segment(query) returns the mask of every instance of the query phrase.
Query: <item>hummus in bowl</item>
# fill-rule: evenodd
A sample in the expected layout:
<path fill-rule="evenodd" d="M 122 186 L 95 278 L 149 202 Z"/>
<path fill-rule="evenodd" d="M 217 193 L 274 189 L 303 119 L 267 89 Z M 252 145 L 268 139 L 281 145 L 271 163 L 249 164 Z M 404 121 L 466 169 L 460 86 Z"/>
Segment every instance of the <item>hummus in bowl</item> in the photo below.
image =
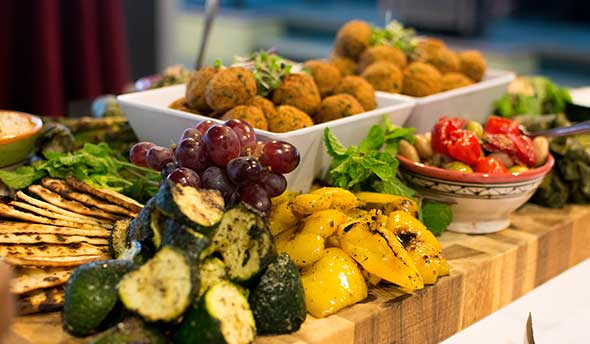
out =
<path fill-rule="evenodd" d="M 0 110 L 0 168 L 14 164 L 24 160 L 28 157 L 34 148 L 36 139 L 42 128 L 42 122 L 40 118 L 29 114 L 14 111 Z"/>

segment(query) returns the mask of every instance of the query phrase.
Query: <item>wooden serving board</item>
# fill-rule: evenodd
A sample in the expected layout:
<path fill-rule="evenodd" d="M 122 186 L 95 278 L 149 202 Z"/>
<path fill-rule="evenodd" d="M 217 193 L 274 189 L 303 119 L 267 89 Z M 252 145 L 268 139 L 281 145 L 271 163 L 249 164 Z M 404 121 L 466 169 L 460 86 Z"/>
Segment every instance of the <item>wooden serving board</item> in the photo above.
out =
<path fill-rule="evenodd" d="M 451 275 L 440 279 L 436 285 L 425 288 L 414 295 L 404 295 L 393 287 L 381 286 L 370 291 L 370 295 L 364 302 L 345 309 L 335 315 L 322 319 L 316 319 L 309 316 L 299 332 L 290 335 L 259 337 L 255 343 L 274 344 L 336 343 L 341 344 L 364 343 L 436 343 L 448 337 L 523 295 L 534 288 L 590 256 L 590 206 L 569 206 L 564 209 L 555 210 L 528 205 L 512 216 L 512 225 L 509 229 L 490 235 L 467 235 L 448 232 L 441 236 L 444 253 L 451 266 Z M 8 343 L 20 344 L 67 343 L 79 343 L 85 341 L 63 334 L 59 312 L 48 314 L 20 317 L 14 322 Z"/>

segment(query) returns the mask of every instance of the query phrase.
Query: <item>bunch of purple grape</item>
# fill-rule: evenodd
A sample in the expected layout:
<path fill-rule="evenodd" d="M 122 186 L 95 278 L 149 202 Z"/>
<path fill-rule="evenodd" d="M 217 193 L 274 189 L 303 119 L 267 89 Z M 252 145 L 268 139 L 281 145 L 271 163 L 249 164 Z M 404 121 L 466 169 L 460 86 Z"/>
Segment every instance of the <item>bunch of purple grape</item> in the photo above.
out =
<path fill-rule="evenodd" d="M 242 201 L 255 208 L 267 216 L 270 211 L 271 205 L 270 198 L 283 194 L 288 183 L 283 175 L 294 170 L 300 162 L 300 154 L 296 147 L 288 143 L 279 141 L 258 142 L 253 128 L 244 121 L 233 119 L 219 125 L 210 120 L 202 122 L 195 127 L 186 129 L 182 134 L 177 145 L 173 148 L 160 147 L 150 142 L 139 142 L 130 149 L 130 161 L 139 166 L 148 166 L 161 172 L 163 177 L 175 183 L 201 188 L 218 190 L 224 198 L 226 205 L 230 206 Z"/>

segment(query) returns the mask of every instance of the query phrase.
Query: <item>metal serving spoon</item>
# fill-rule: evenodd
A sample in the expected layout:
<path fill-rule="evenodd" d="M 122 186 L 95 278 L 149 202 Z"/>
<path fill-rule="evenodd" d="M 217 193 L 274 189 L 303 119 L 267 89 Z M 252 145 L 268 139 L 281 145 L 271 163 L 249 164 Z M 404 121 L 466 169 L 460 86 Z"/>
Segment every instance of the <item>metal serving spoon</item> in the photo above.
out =
<path fill-rule="evenodd" d="M 214 19 L 218 11 L 219 7 L 219 0 L 206 0 L 205 5 L 205 17 L 204 28 L 202 34 L 200 45 L 197 57 L 195 64 L 195 70 L 198 70 L 202 67 L 206 49 L 207 44 Z"/>
<path fill-rule="evenodd" d="M 524 135 L 531 137 L 541 136 L 550 137 L 557 137 L 578 134 L 586 134 L 590 133 L 590 121 L 583 121 L 585 122 L 580 122 L 571 126 L 565 127 L 561 127 L 545 130 L 532 131 L 528 131 L 524 126 L 519 126 Z"/>

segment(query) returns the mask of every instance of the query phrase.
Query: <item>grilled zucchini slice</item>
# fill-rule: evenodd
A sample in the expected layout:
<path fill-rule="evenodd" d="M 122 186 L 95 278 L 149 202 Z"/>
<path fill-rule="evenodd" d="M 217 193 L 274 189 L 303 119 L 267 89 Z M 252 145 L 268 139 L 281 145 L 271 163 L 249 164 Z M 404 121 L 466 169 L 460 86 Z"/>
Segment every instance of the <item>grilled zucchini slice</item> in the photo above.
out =
<path fill-rule="evenodd" d="M 164 222 L 162 238 L 162 247 L 167 245 L 176 247 L 184 251 L 187 255 L 192 265 L 198 266 L 203 258 L 210 254 L 210 250 L 207 250 L 211 243 L 210 239 L 198 232 L 186 226 L 179 223 L 172 219 L 168 219 Z"/>
<path fill-rule="evenodd" d="M 132 261 L 120 260 L 108 260 L 88 263 L 77 268 L 70 278 L 65 291 L 63 319 L 66 330 L 72 334 L 78 336 L 84 336 L 92 332 L 102 324 L 107 319 L 109 314 L 115 307 L 119 299 L 116 287 L 121 279 L 133 266 Z"/>
<path fill-rule="evenodd" d="M 200 265 L 200 287 L 198 295 L 199 297 L 203 295 L 207 290 L 215 284 L 224 280 L 227 278 L 227 274 L 225 265 L 219 258 L 213 257 L 209 257 L 203 261 Z"/>
<path fill-rule="evenodd" d="M 144 323 L 141 319 L 134 317 L 124 320 L 101 334 L 101 335 L 90 343 L 95 344 L 127 344 L 131 343 L 138 344 L 164 344 L 168 343 L 167 339 L 159 330 L 154 327 Z"/>
<path fill-rule="evenodd" d="M 247 209 L 246 207 L 240 205 L 225 212 L 223 217 L 212 237 L 213 245 L 216 251 L 220 253 L 227 268 L 229 278 L 238 282 L 249 282 L 255 279 L 276 256 L 276 251 L 272 235 L 264 219 L 257 213 Z"/>
<path fill-rule="evenodd" d="M 224 207 L 224 200 L 218 190 L 211 190 L 199 189 L 189 186 L 184 186 L 170 182 L 164 182 L 155 197 L 157 207 L 167 216 L 175 219 L 179 222 L 205 234 L 209 234 L 212 230 L 212 227 L 220 221 L 223 215 Z"/>
<path fill-rule="evenodd" d="M 111 232 L 109 239 L 109 246 L 112 257 L 119 258 L 127 246 L 127 234 L 128 228 L 132 219 L 125 219 L 116 221 Z"/>
<path fill-rule="evenodd" d="M 151 198 L 145 205 L 137 217 L 130 222 L 127 232 L 127 237 L 126 244 L 128 244 L 134 240 L 140 243 L 145 253 L 149 252 L 149 257 L 153 256 L 157 248 L 154 242 L 154 231 L 152 228 L 152 219 L 154 212 L 157 216 L 157 209 L 155 206 L 155 199 Z"/>
<path fill-rule="evenodd" d="M 191 270 L 188 259 L 182 251 L 170 246 L 164 246 L 153 257 L 138 269 L 125 275 L 119 284 L 119 295 L 126 308 L 139 314 L 147 321 L 171 321 L 182 315 L 191 301 Z"/>
<path fill-rule="evenodd" d="M 255 318 L 257 330 L 261 334 L 277 334 L 290 333 L 298 330 L 305 319 L 307 314 L 305 302 L 305 294 L 298 269 L 288 254 L 284 253 L 277 257 L 275 261 L 270 264 L 262 276 L 259 283 L 250 294 L 249 303 Z"/>
<path fill-rule="evenodd" d="M 241 292 L 238 287 L 227 281 L 222 281 L 209 288 L 197 304 L 190 307 L 183 320 L 176 334 L 174 342 L 181 344 L 203 343 L 216 344 L 246 344 L 254 341 L 256 332 L 254 319 L 245 296 Z"/>

